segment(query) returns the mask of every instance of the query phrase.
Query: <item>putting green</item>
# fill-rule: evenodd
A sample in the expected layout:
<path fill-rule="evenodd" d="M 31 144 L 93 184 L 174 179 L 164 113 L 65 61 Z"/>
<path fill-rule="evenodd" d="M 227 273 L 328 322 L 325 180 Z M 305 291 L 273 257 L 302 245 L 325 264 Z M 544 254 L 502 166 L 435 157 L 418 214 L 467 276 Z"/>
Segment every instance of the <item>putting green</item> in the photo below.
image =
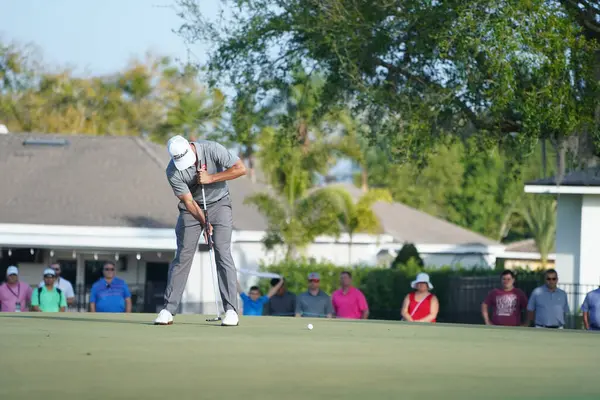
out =
<path fill-rule="evenodd" d="M 222 327 L 198 315 L 179 315 L 172 326 L 154 326 L 151 322 L 155 314 L 82 314 L 72 313 L 50 314 L 29 313 L 25 314 L 0 314 L 0 399 L 78 399 L 216 399 L 258 400 L 275 399 L 534 399 L 598 399 L 596 382 L 600 360 L 600 334 L 590 332 L 450 325 L 420 325 L 398 322 L 356 321 L 262 317 L 242 317 L 238 327 Z M 315 325 L 311 332 L 305 327 L 310 321 Z"/>

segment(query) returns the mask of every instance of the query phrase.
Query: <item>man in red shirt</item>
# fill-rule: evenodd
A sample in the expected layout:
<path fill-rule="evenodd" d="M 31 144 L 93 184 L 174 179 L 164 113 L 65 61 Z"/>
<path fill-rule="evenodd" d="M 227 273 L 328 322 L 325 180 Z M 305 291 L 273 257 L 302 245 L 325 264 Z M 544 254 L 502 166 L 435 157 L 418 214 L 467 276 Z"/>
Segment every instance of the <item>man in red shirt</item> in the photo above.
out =
<path fill-rule="evenodd" d="M 502 289 L 495 289 L 491 290 L 482 304 L 481 309 L 482 315 L 486 325 L 518 326 L 521 325 L 521 314 L 526 309 L 528 300 L 524 292 L 519 289 L 514 287 L 515 277 L 513 272 L 509 270 L 504 270 L 501 275 L 502 285 Z M 491 320 L 489 316 L 489 307 L 494 309 Z M 530 321 L 526 320 L 521 326 L 528 326 Z"/>

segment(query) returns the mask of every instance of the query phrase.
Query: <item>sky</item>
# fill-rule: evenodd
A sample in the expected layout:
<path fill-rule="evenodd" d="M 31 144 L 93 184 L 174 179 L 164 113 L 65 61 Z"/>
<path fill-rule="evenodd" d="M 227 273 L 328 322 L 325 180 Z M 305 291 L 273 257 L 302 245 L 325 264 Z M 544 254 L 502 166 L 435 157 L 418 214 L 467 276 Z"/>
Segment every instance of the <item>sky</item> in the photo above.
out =
<path fill-rule="evenodd" d="M 160 55 L 170 56 L 179 61 L 205 62 L 207 46 L 202 44 L 188 44 L 172 30 L 177 30 L 183 22 L 176 14 L 174 8 L 174 0 L 0 0 L 0 40 L 4 42 L 15 42 L 22 45 L 32 44 L 38 47 L 45 65 L 51 67 L 70 67 L 76 75 L 85 76 L 110 74 L 123 69 L 135 58 L 142 59 L 148 50 Z M 215 17 L 219 10 L 219 0 L 198 0 L 202 7 L 202 12 L 211 19 Z M 350 163 L 342 161 L 332 169 L 332 173 L 346 172 Z M 231 95 L 228 90 L 224 90 L 227 95 Z"/>
<path fill-rule="evenodd" d="M 161 55 L 168 55 L 184 62 L 188 61 L 188 55 L 194 61 L 205 61 L 205 47 L 200 45 L 186 46 L 182 38 L 172 31 L 181 27 L 182 20 L 175 13 L 173 0 L 0 0 L 0 38 L 4 41 L 26 44 L 31 43 L 39 47 L 44 62 L 52 66 L 72 66 L 77 75 L 102 75 L 111 73 L 126 67 L 129 61 L 136 57 L 143 58 L 145 53 L 150 50 Z M 200 0 L 208 15 L 215 15 L 218 10 L 218 0 Z"/>

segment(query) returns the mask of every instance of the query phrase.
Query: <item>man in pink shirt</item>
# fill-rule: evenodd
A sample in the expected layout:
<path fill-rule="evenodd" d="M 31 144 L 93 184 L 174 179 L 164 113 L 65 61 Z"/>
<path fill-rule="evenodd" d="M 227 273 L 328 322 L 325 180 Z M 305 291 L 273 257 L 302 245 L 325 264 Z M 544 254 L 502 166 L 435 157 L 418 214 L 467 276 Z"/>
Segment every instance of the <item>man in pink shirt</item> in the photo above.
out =
<path fill-rule="evenodd" d="M 369 312 L 366 298 L 360 290 L 352 286 L 352 276 L 350 272 L 345 271 L 340 274 L 340 280 L 341 288 L 332 293 L 332 302 L 333 308 L 336 318 L 359 319 L 367 319 Z"/>
<path fill-rule="evenodd" d="M 0 286 L 0 312 L 24 312 L 29 311 L 31 302 L 32 290 L 31 286 L 23 282 L 19 282 L 18 273 L 18 268 L 15 266 L 8 266 L 6 273 L 6 282 Z"/>

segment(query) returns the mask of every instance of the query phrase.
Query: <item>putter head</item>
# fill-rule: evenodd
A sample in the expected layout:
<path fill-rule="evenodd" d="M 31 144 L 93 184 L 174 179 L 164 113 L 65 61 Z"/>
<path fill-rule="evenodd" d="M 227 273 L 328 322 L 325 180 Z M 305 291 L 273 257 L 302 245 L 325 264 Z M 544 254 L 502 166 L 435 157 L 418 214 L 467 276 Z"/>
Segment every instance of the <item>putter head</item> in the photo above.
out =
<path fill-rule="evenodd" d="M 221 319 L 221 317 L 212 317 L 214 318 L 209 318 L 205 320 L 208 322 L 213 322 L 220 321 Z"/>

